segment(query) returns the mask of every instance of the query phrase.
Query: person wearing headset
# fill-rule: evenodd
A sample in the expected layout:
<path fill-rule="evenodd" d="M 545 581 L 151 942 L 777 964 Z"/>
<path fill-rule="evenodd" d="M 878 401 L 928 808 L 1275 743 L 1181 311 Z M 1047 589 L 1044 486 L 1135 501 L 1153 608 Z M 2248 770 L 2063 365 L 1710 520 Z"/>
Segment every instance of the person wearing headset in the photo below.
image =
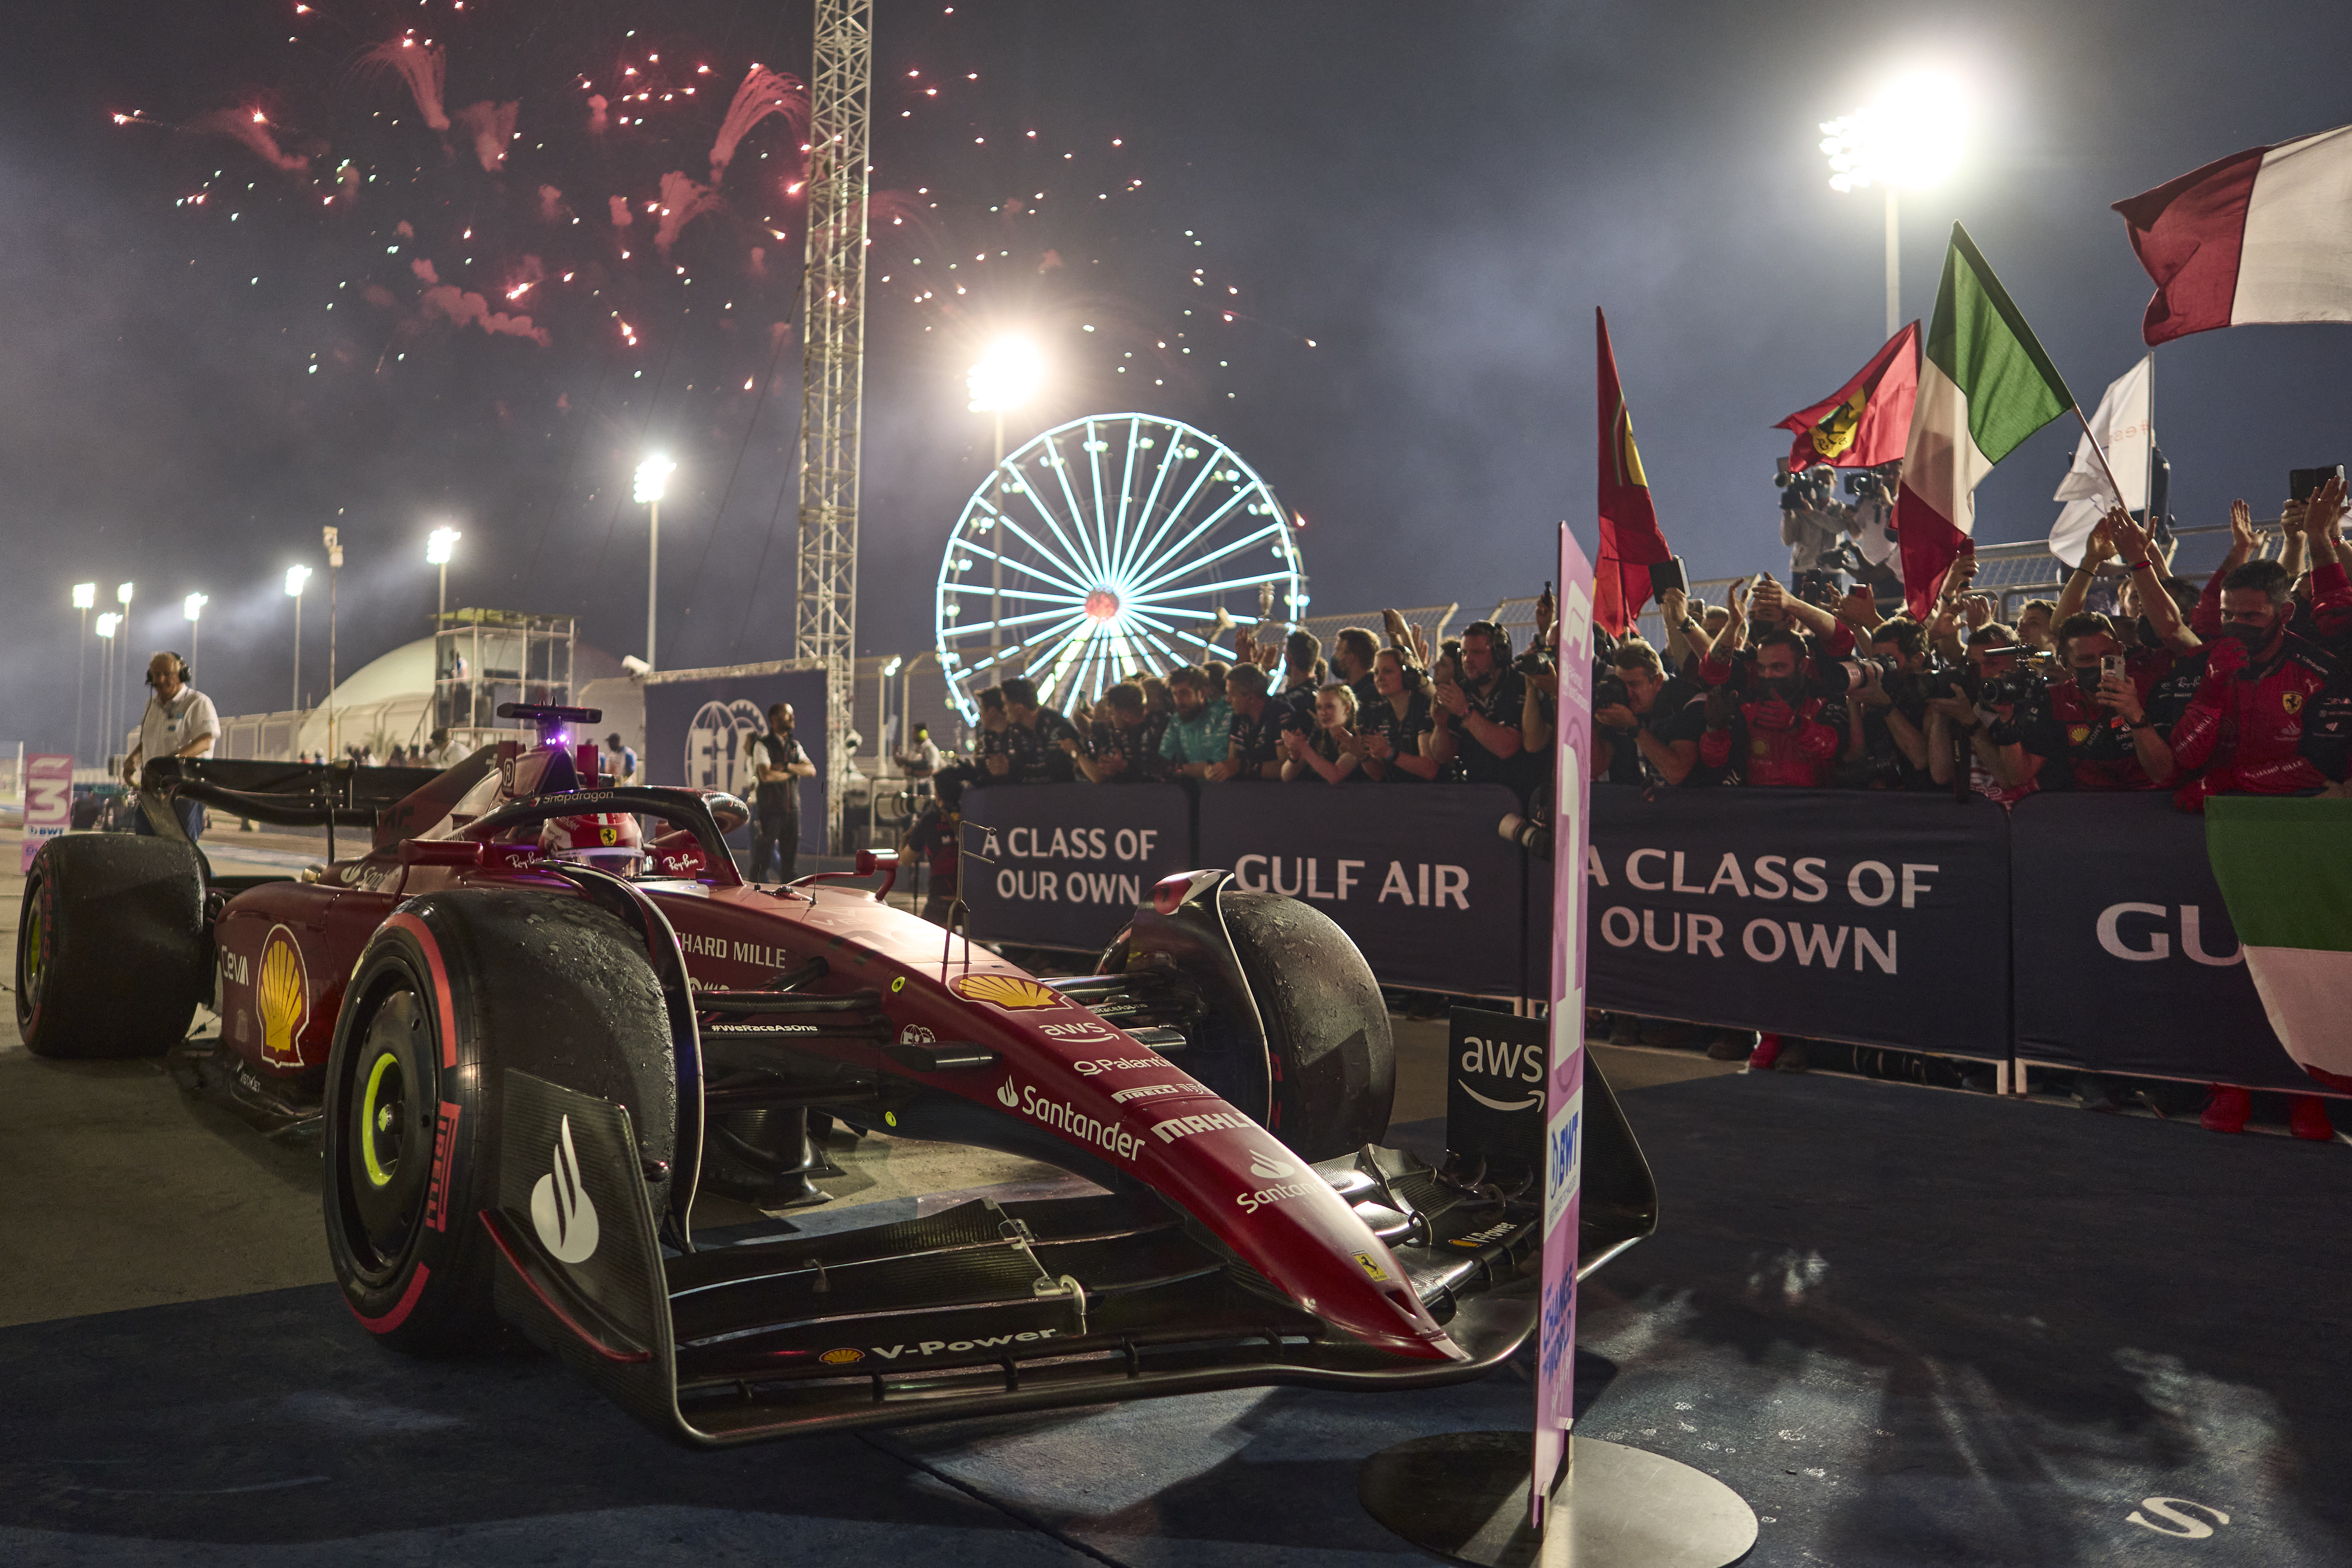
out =
<path fill-rule="evenodd" d="M 139 740 L 123 763 L 124 782 L 135 788 L 143 758 L 150 757 L 198 757 L 212 751 L 219 735 L 219 720 L 214 702 L 191 685 L 192 671 L 178 653 L 158 652 L 151 660 L 146 679 L 152 694 L 142 713 Z M 200 802 L 179 799 L 173 806 L 190 840 L 196 840 L 204 828 L 204 815 Z M 143 812 L 133 812 L 134 832 L 152 833 Z"/>

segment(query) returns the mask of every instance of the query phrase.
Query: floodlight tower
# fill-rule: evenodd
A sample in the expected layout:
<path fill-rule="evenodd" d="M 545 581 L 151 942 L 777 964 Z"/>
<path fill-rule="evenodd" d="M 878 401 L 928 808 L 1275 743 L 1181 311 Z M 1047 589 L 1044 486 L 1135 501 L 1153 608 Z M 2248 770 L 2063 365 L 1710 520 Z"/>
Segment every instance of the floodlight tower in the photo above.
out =
<path fill-rule="evenodd" d="M 795 656 L 822 661 L 827 681 L 825 810 L 827 847 L 838 853 L 844 842 L 843 811 L 854 689 L 857 527 L 871 83 L 872 0 L 816 0 L 809 162 L 803 371 L 803 398 L 799 479 Z"/>
<path fill-rule="evenodd" d="M 1957 82 L 1938 73 L 1919 73 L 1895 78 L 1872 104 L 1820 125 L 1824 137 L 1819 145 L 1832 170 L 1831 186 L 1843 193 L 1876 183 L 1884 188 L 1885 200 L 1886 331 L 1890 339 L 1900 328 L 1898 189 L 1928 187 L 1948 175 L 1959 162 L 1967 124 L 1966 104 Z"/>
<path fill-rule="evenodd" d="M 73 766 L 79 768 L 82 758 L 86 655 L 89 614 L 96 602 L 97 585 L 94 581 L 72 585 L 72 603 L 79 613 L 80 626 L 77 640 L 77 702 L 74 759 Z"/>

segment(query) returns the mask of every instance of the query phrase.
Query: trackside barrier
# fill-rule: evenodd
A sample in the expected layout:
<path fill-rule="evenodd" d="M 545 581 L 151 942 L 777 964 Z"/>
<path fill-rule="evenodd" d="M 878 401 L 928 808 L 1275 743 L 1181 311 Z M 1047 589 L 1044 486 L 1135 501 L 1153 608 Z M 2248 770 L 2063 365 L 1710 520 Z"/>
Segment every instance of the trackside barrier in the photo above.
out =
<path fill-rule="evenodd" d="M 1637 1014 L 1993 1060 L 2008 1058 L 2010 956 L 2007 928 L 2011 873 L 2006 815 L 1991 802 L 1869 792 L 1781 789 L 1641 790 L 1596 787 L 1587 872 L 1593 911 L 1588 959 L 1592 1003 Z"/>
<path fill-rule="evenodd" d="M 2011 831 L 2016 891 L 2011 933 L 2016 969 L 2016 1056 L 2024 1063 L 2326 1093 L 2294 1066 L 2269 1025 L 2210 869 L 2203 820 L 2172 809 L 2168 790 L 2127 796 L 2031 796 L 2015 810 Z"/>
<path fill-rule="evenodd" d="M 963 796 L 963 889 L 976 938 L 1099 954 L 1162 877 L 1198 865 L 1187 789 L 1174 784 L 1003 785 L 969 789 Z"/>
<path fill-rule="evenodd" d="M 2206 859 L 2201 820 L 2174 811 L 2168 794 L 2031 797 L 2012 810 L 1937 795 L 1796 789 L 1658 791 L 1595 787 L 1586 871 L 1593 899 L 1588 997 L 1591 1006 L 1654 1017 L 1999 1061 L 2325 1093 L 2295 1069 L 2267 1025 Z M 1540 996 L 1551 938 L 1547 876 L 1494 831 L 1515 800 L 1498 786 L 1074 786 L 984 789 L 967 796 L 967 821 L 996 824 L 1004 856 L 967 874 L 1029 895 L 973 902 L 982 937 L 1093 951 L 1124 921 L 1130 888 L 1097 878 L 1126 873 L 1141 898 L 1160 875 L 1193 865 L 1231 867 L 1240 884 L 1310 901 L 1348 932 L 1385 985 L 1492 997 Z M 1119 862 L 1119 828 L 1158 833 L 1147 865 Z M 1014 823 L 1043 835 L 1009 841 Z"/>

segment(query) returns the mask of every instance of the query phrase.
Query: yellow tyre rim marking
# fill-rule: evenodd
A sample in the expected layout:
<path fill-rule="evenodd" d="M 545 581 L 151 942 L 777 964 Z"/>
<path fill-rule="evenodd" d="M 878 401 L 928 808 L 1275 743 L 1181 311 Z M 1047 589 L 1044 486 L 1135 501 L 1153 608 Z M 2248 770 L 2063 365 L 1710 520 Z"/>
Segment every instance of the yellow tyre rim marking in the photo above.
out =
<path fill-rule="evenodd" d="M 375 1123 L 381 1085 L 387 1073 L 397 1067 L 396 1058 L 389 1051 L 377 1059 L 372 1069 L 363 1096 L 360 1137 L 366 1175 L 373 1186 L 381 1188 L 389 1185 L 393 1174 L 380 1163 L 375 1145 Z"/>

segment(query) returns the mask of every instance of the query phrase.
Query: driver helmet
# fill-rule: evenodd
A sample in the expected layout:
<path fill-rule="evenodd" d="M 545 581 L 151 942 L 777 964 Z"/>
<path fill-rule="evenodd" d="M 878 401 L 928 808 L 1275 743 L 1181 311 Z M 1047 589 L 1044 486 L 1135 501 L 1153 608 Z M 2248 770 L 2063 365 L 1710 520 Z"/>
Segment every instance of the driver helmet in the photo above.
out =
<path fill-rule="evenodd" d="M 543 824 L 539 841 L 541 851 L 556 858 L 594 862 L 609 862 L 608 869 L 619 869 L 622 863 L 640 859 L 644 852 L 642 831 L 635 817 L 623 812 L 551 818 Z"/>

